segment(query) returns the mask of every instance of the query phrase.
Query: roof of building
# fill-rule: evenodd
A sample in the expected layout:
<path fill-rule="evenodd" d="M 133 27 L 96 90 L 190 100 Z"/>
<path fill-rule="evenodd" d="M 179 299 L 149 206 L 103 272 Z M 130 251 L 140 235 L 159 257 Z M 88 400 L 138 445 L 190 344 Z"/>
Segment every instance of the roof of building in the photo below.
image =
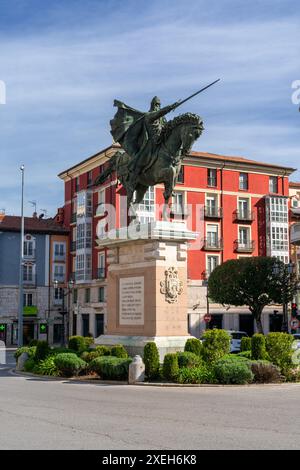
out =
<path fill-rule="evenodd" d="M 68 229 L 64 226 L 59 224 L 52 218 L 45 219 L 41 219 L 37 217 L 24 217 L 24 231 L 30 233 L 53 234 L 59 234 L 63 235 L 69 233 Z M 5 215 L 3 219 L 0 223 L 0 231 L 7 231 L 20 232 L 21 228 L 21 216 L 15 216 Z"/>
<path fill-rule="evenodd" d="M 248 159 L 244 157 L 238 156 L 228 156 L 210 153 L 206 152 L 192 151 L 191 150 L 190 155 L 194 157 L 199 157 L 216 160 L 225 162 L 229 162 L 245 164 L 250 165 L 261 166 L 265 167 L 285 170 L 289 172 L 297 171 L 296 169 L 289 167 L 259 161 Z"/>
<path fill-rule="evenodd" d="M 204 158 L 211 161 L 215 161 L 241 164 L 257 166 L 270 168 L 279 169 L 284 171 L 289 174 L 297 170 L 296 169 L 289 167 L 262 162 L 253 160 L 238 156 L 228 156 L 216 154 L 205 152 L 195 151 L 191 151 L 189 155 L 192 157 Z M 114 148 L 118 149 L 121 145 L 115 143 L 110 146 L 89 157 L 75 165 L 65 170 L 57 176 L 62 177 L 70 172 L 74 170 L 82 165 L 87 163 L 96 157 Z"/>
<path fill-rule="evenodd" d="M 289 183 L 289 187 L 291 188 L 300 189 L 300 182 L 296 182 L 290 181 Z"/>

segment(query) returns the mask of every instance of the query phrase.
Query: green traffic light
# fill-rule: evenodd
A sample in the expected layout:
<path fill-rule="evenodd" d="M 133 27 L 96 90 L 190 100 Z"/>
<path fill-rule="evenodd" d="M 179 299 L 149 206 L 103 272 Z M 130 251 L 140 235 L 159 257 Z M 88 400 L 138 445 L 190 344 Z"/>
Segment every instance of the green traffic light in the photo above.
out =
<path fill-rule="evenodd" d="M 0 327 L 0 331 L 4 331 L 5 329 L 5 324 L 1 324 Z"/>

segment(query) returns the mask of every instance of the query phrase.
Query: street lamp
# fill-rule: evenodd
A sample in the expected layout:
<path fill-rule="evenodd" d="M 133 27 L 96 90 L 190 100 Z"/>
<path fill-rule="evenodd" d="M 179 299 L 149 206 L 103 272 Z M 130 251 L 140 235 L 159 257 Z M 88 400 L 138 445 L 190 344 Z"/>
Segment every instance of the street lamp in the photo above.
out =
<path fill-rule="evenodd" d="M 24 172 L 25 168 L 22 164 L 20 168 L 21 174 L 21 219 L 20 242 L 20 254 L 19 277 L 19 300 L 18 321 L 18 346 L 19 348 L 23 346 L 23 273 L 24 251 Z"/>
<path fill-rule="evenodd" d="M 282 299 L 283 311 L 283 318 L 281 330 L 283 332 L 289 333 L 288 326 L 288 302 L 286 297 L 286 293 L 284 290 Z M 290 278 L 294 271 L 294 264 L 290 262 L 284 265 L 286 270 L 287 275 L 287 279 L 288 285 L 290 282 Z M 272 271 L 274 275 L 278 275 L 282 272 L 282 268 L 280 262 L 276 262 L 273 267 Z"/>
<path fill-rule="evenodd" d="M 67 291 L 65 294 L 65 289 L 64 287 L 60 288 L 62 289 L 62 310 L 61 308 L 60 313 L 62 316 L 62 334 L 61 343 L 62 347 L 64 347 L 66 342 L 65 333 L 65 317 L 69 312 L 69 308 L 70 302 L 68 299 L 68 310 L 65 310 L 65 297 L 69 295 L 74 286 L 74 281 L 75 280 L 71 279 L 68 284 Z M 57 278 L 54 282 L 55 288 L 58 289 L 58 281 Z M 68 331 L 68 326 L 69 322 L 67 322 L 67 333 Z"/>

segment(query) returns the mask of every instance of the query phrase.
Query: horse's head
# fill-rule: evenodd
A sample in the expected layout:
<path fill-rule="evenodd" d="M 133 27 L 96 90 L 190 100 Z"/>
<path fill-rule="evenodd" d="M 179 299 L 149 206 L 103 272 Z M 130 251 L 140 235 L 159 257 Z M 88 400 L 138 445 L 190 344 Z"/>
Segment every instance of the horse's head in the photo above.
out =
<path fill-rule="evenodd" d="M 201 135 L 204 129 L 203 122 L 201 117 L 195 114 L 189 113 L 185 113 L 187 114 L 182 115 L 182 123 L 181 127 L 180 132 L 182 143 L 182 153 L 185 154 L 189 152 L 192 147 L 194 143 Z"/>
<path fill-rule="evenodd" d="M 177 140 L 178 150 L 180 146 L 182 152 L 180 153 L 184 154 L 188 153 L 191 148 L 193 144 L 201 135 L 204 129 L 203 123 L 202 119 L 198 115 L 190 113 L 186 113 L 176 117 L 172 120 L 168 122 L 162 134 L 162 137 L 165 142 L 173 140 Z"/>

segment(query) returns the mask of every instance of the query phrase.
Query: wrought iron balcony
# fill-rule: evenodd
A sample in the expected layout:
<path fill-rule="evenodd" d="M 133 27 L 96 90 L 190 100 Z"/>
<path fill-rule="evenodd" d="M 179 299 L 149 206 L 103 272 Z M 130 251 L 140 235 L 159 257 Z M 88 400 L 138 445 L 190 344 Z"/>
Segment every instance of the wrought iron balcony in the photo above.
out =
<path fill-rule="evenodd" d="M 255 247 L 255 241 L 253 240 L 245 240 L 247 241 L 241 240 L 235 240 L 234 243 L 234 249 L 236 252 L 245 253 L 251 253 L 254 251 Z"/>
<path fill-rule="evenodd" d="M 250 222 L 254 221 L 254 212 L 247 210 L 242 211 L 238 210 L 237 210 L 233 212 L 233 221 Z"/>
<path fill-rule="evenodd" d="M 97 279 L 104 279 L 106 277 L 105 274 L 105 268 L 98 268 L 97 271 Z"/>
<path fill-rule="evenodd" d="M 77 219 L 77 214 L 76 213 L 72 213 L 71 216 L 71 224 L 76 223 Z"/>
<path fill-rule="evenodd" d="M 223 239 L 219 239 L 214 237 L 208 237 L 203 239 L 203 249 L 209 251 L 222 251 L 223 249 Z"/>
<path fill-rule="evenodd" d="M 219 207 L 217 207 L 205 206 L 205 217 L 208 218 L 219 219 L 223 217 L 223 209 Z"/>

